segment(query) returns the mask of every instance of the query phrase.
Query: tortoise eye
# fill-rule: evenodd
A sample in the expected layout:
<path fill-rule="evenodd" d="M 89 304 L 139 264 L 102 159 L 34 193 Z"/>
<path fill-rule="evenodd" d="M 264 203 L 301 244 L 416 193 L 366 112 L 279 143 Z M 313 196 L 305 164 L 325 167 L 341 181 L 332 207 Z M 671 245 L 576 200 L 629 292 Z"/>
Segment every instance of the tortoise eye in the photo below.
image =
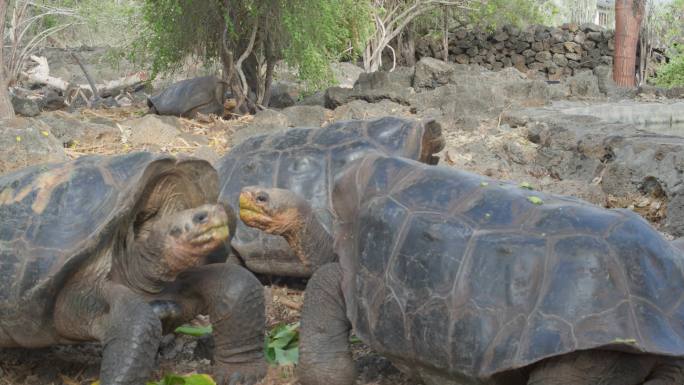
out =
<path fill-rule="evenodd" d="M 262 203 L 264 203 L 268 201 L 268 196 L 266 193 L 262 192 L 261 192 L 256 195 L 256 201 Z"/>

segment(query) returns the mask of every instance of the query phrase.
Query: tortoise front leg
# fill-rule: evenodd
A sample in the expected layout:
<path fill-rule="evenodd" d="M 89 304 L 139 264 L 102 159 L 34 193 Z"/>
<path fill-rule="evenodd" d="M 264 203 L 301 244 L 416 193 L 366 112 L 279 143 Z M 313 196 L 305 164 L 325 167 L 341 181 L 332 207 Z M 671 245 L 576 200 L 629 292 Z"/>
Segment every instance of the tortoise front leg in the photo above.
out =
<path fill-rule="evenodd" d="M 99 340 L 103 345 L 103 355 L 100 371 L 100 385 L 137 385 L 145 383 L 149 378 L 155 362 L 155 357 L 161 338 L 161 321 L 144 300 L 127 288 L 118 284 L 108 283 L 102 288 L 97 288 L 74 285 L 65 288 L 58 297 L 55 309 L 54 320 L 57 331 L 62 338 L 74 341 Z"/>
<path fill-rule="evenodd" d="M 225 263 L 205 265 L 188 271 L 179 276 L 176 295 L 183 307 L 183 314 L 209 314 L 212 325 L 215 344 L 214 358 L 217 383 L 252 385 L 266 375 L 266 364 L 263 353 L 265 326 L 265 310 L 263 286 L 250 272 L 238 265 Z"/>
<path fill-rule="evenodd" d="M 300 361 L 298 369 L 298 376 L 301 383 L 305 385 L 351 385 L 357 376 L 349 345 L 349 336 L 351 325 L 346 315 L 346 308 L 341 285 L 342 275 L 342 269 L 338 263 L 331 263 L 323 266 L 317 270 L 307 284 L 304 304 L 301 316 L 301 334 Z"/>

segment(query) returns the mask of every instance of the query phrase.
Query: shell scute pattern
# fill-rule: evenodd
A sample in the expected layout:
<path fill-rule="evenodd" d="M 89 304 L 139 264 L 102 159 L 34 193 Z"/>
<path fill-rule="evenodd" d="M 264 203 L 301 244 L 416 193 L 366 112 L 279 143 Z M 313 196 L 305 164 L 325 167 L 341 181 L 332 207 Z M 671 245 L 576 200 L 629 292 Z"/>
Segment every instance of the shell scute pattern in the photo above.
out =
<path fill-rule="evenodd" d="M 373 155 L 351 166 L 335 187 L 335 200 L 342 203 L 348 195 L 357 195 L 358 209 L 336 213 L 348 234 L 339 234 L 338 247 L 353 251 L 340 255 L 357 260 L 341 264 L 358 269 L 348 288 L 350 315 L 360 337 L 370 343 L 371 347 L 405 365 L 421 365 L 472 378 L 486 379 L 498 373 L 529 365 L 549 357 L 585 349 L 604 348 L 669 355 L 684 355 L 684 265 L 681 254 L 637 214 L 595 207 L 581 200 L 569 200 L 459 171 L 427 166 L 411 160 Z M 531 194 L 540 198 L 544 204 L 533 204 L 527 199 Z M 357 186 L 347 186 L 351 179 L 359 182 Z"/>
<path fill-rule="evenodd" d="M 371 121 L 354 120 L 334 123 L 319 129 L 294 128 L 282 133 L 251 138 L 237 146 L 219 161 L 217 167 L 221 180 L 220 199 L 238 207 L 239 193 L 244 186 L 255 186 L 284 188 L 295 192 L 310 202 L 316 216 L 324 228 L 332 229 L 334 217 L 331 212 L 332 187 L 335 177 L 351 162 L 371 152 L 378 152 L 418 158 L 421 154 L 422 139 L 425 128 L 423 123 L 410 120 L 394 118 L 384 118 Z M 282 238 L 267 234 L 239 222 L 232 245 L 246 263 L 247 267 L 257 272 L 300 275 L 302 268 L 299 261 Z M 277 272 L 259 270 L 270 264 L 277 254 L 279 266 L 287 266 Z"/>
<path fill-rule="evenodd" d="M 396 119 L 386 117 L 372 121 L 368 123 L 367 132 L 367 136 L 383 147 L 384 151 L 389 154 L 394 154 L 398 152 L 404 152 L 403 156 L 410 159 L 417 159 L 420 155 L 421 146 L 420 137 L 412 134 L 412 127 L 415 123 L 405 120 L 399 124 L 396 123 Z"/>
<path fill-rule="evenodd" d="M 0 287 L 0 307 L 13 307 L 15 303 L 45 294 L 42 300 L 48 300 L 52 292 L 60 288 L 59 282 L 81 263 L 101 240 L 106 238 L 107 225 L 130 209 L 128 201 L 144 169 L 154 161 L 169 162 L 166 156 L 155 157 L 146 153 L 135 153 L 127 155 L 109 158 L 94 156 L 86 156 L 70 162 L 36 166 L 0 177 L 0 190 L 9 189 L 13 190 L 0 203 L 0 276 L 4 282 Z M 36 308 L 46 308 L 34 304 Z"/>

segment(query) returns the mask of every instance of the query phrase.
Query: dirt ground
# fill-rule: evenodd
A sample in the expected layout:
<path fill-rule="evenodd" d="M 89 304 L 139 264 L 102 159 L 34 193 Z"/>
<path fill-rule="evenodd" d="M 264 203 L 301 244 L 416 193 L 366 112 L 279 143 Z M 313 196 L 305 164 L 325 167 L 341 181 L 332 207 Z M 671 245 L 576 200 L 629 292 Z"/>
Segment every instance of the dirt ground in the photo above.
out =
<path fill-rule="evenodd" d="M 97 380 L 102 349 L 95 343 L 73 346 L 58 346 L 42 349 L 29 350 L 25 349 L 0 349 L 0 385 L 89 385 Z M 163 337 L 158 356 L 158 368 L 154 374 L 154 379 L 158 379 L 169 373 L 179 374 L 206 373 L 211 369 L 205 339 L 171 334 Z M 387 360 L 373 353 L 367 346 L 358 343 L 353 345 L 353 353 L 359 372 L 358 385 L 411 385 L 416 384 L 404 376 Z M 267 325 L 269 330 L 280 323 L 290 323 L 298 321 L 303 298 L 302 285 L 298 284 L 296 288 L 286 286 L 266 285 L 264 291 L 267 307 Z M 278 367 L 270 366 L 267 377 L 261 381 L 259 385 L 294 385 L 298 383 L 291 367 Z"/>
<path fill-rule="evenodd" d="M 77 346 L 59 346 L 36 350 L 12 349 L 0 349 L 0 385 L 89 385 L 97 379 L 102 350 L 95 343 Z M 442 163 L 482 173 L 497 178 L 528 182 L 537 186 L 544 186 L 546 176 L 532 169 L 528 170 L 507 166 L 512 163 L 495 155 L 504 153 L 501 146 L 517 146 L 516 153 L 523 157 L 531 156 L 534 145 L 516 133 L 497 129 L 500 122 L 495 119 L 474 132 L 462 133 L 446 132 L 447 146 L 441 155 Z M 120 137 L 107 142 L 79 143 L 65 150 L 72 159 L 87 154 L 116 154 L 139 150 L 150 150 L 174 153 L 192 153 L 204 143 L 220 156 L 231 148 L 231 135 L 249 121 L 249 117 L 228 121 L 210 117 L 204 117 L 197 120 L 181 119 L 184 133 L 188 134 L 174 145 L 163 148 L 135 148 Z M 210 365 L 203 341 L 192 337 L 168 335 L 164 337 L 158 357 L 159 367 L 154 376 L 157 380 L 167 373 L 185 374 L 207 372 Z M 372 352 L 364 344 L 353 344 L 353 353 L 359 369 L 358 385 L 413 385 L 417 383 L 405 377 L 385 359 Z M 303 284 L 286 286 L 281 283 L 266 282 L 265 293 L 269 329 L 280 323 L 297 322 L 303 297 Z M 79 114 L 85 120 L 95 118 L 112 120 L 116 122 L 143 115 L 146 109 L 143 105 L 116 109 L 82 110 Z M 298 384 L 292 368 L 270 367 L 268 376 L 259 384 L 266 385 L 291 385 Z M 633 207 L 651 207 L 650 202 L 640 205 L 637 201 L 608 201 L 606 206 Z M 658 214 L 646 212 L 645 216 L 657 224 Z M 493 154 L 490 159 L 482 158 L 482 154 Z M 479 159 L 473 159 L 473 154 L 479 154 Z M 193 136 L 204 140 L 192 141 Z"/>

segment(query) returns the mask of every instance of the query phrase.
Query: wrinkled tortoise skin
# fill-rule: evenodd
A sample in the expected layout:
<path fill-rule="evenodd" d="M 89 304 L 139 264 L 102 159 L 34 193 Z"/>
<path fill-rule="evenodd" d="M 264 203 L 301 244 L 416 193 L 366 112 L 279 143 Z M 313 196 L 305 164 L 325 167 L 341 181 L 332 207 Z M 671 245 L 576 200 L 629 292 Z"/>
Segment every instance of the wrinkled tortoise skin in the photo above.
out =
<path fill-rule="evenodd" d="M 433 121 L 419 121 L 387 117 L 369 121 L 348 121 L 335 123 L 320 129 L 295 128 L 280 134 L 253 137 L 231 150 L 217 165 L 221 185 L 220 199 L 238 208 L 238 199 L 241 189 L 246 186 L 276 187 L 292 190 L 310 202 L 318 219 L 327 231 L 331 230 L 333 218 L 331 214 L 331 186 L 336 175 L 350 162 L 370 152 L 401 156 L 436 165 L 438 159 L 432 155 L 444 147 L 444 141 L 439 124 Z M 239 222 L 232 246 L 252 272 L 290 276 L 308 276 L 311 272 L 304 269 L 283 238 L 267 234 Z"/>
<path fill-rule="evenodd" d="M 545 194 L 443 166 L 431 167 L 405 159 L 369 155 L 353 165 L 337 181 L 332 199 L 339 218 L 336 247 L 344 273 L 342 286 L 348 315 L 358 336 L 381 354 L 389 356 L 403 368 L 415 374 L 428 372 L 479 380 L 569 352 L 599 348 L 684 357 L 684 257 L 640 216 L 628 210 L 607 210 L 570 197 Z M 530 196 L 542 200 L 533 203 Z"/>
<path fill-rule="evenodd" d="M 216 177 L 210 165 L 205 162 L 191 159 L 183 160 L 146 153 L 136 153 L 130 155 L 108 158 L 97 156 L 86 156 L 70 162 L 35 166 L 0 177 L 0 338 L 4 331 L 23 347 L 43 346 L 58 342 L 52 323 L 56 297 L 66 281 L 99 253 L 107 252 L 117 228 L 130 219 L 136 203 L 145 192 L 144 187 L 154 178 L 171 169 L 177 169 L 196 175 L 197 187 L 202 193 L 193 196 L 193 205 L 216 201 Z"/>

